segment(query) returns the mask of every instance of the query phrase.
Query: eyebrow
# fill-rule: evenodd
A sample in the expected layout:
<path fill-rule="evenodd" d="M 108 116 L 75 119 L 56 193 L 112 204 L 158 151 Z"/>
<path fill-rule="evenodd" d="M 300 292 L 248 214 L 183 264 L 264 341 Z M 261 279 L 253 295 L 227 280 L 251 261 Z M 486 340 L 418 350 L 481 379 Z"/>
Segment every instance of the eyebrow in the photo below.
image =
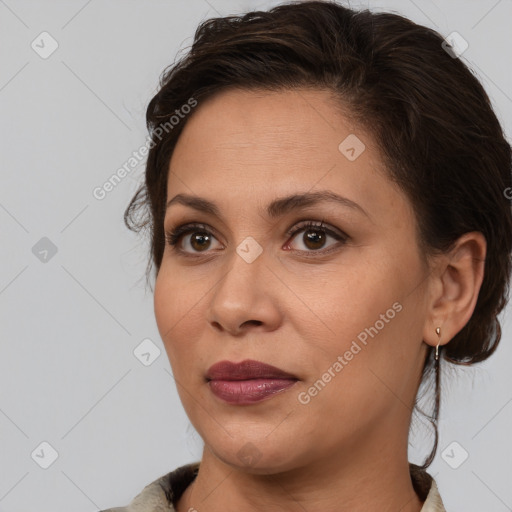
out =
<path fill-rule="evenodd" d="M 322 202 L 330 202 L 356 210 L 362 213 L 370 219 L 370 216 L 363 207 L 351 200 L 328 190 L 294 194 L 273 200 L 267 207 L 267 214 L 269 218 L 274 219 L 284 215 L 292 211 L 299 210 L 303 208 L 316 205 Z M 174 204 L 179 204 L 222 218 L 219 208 L 215 203 L 204 198 L 187 194 L 178 194 L 167 202 L 167 209 Z"/>

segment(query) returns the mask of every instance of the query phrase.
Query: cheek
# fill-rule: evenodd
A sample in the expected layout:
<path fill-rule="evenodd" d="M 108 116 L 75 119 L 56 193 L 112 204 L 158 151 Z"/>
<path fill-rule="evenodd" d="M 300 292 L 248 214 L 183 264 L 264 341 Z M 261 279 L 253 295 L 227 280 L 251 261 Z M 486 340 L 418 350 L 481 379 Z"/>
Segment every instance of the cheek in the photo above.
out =
<path fill-rule="evenodd" d="M 376 250 L 355 258 L 347 266 L 347 270 L 342 268 L 329 287 L 331 302 L 330 310 L 333 323 L 339 327 L 341 322 L 354 334 L 373 324 L 378 319 L 380 314 L 385 312 L 398 299 L 399 291 L 401 287 L 400 278 L 392 258 L 382 254 Z"/>
<path fill-rule="evenodd" d="M 365 389 L 360 392 L 371 402 L 373 397 L 389 398 L 393 401 L 393 393 L 388 397 L 391 388 L 396 395 L 404 393 L 403 400 L 409 400 L 408 387 L 412 382 L 411 372 L 416 370 L 416 362 L 419 351 L 424 320 L 425 277 L 420 261 L 415 252 L 402 245 L 402 251 L 389 247 L 385 250 L 376 251 L 371 261 L 366 261 L 366 271 L 361 266 L 360 271 L 364 278 L 357 280 L 357 286 L 352 286 L 352 281 L 347 287 L 352 299 L 338 321 L 339 329 L 344 329 L 347 335 L 344 339 L 343 350 L 351 360 L 347 367 L 346 377 L 361 384 Z M 349 352 L 358 352 L 353 357 Z"/>
<path fill-rule="evenodd" d="M 179 272 L 171 272 L 161 268 L 155 283 L 154 296 L 154 306 L 155 318 L 160 335 L 174 371 L 174 360 L 177 359 L 181 362 L 186 360 L 188 353 L 192 358 L 194 341 L 197 337 L 194 332 L 194 326 L 201 325 L 199 317 L 202 303 L 195 292 L 193 283 L 182 281 L 179 276 Z"/>
<path fill-rule="evenodd" d="M 177 314 L 176 308 L 179 304 L 176 291 L 177 287 L 167 279 L 166 271 L 161 268 L 158 275 L 155 283 L 154 296 L 154 307 L 155 317 L 162 341 L 166 343 L 172 327 L 176 320 Z"/>
<path fill-rule="evenodd" d="M 361 363 L 368 357 L 379 359 L 379 365 L 383 364 L 382 353 L 402 352 L 403 346 L 407 341 L 406 330 L 411 336 L 415 317 L 421 314 L 421 308 L 417 308 L 418 294 L 422 293 L 421 286 L 417 288 L 422 279 L 421 267 L 413 252 L 401 251 L 383 245 L 372 251 L 367 251 L 365 255 L 352 263 L 350 273 L 340 273 L 325 290 L 326 296 L 324 319 L 330 330 L 343 336 L 329 336 L 340 341 L 331 346 L 335 351 L 344 352 L 349 349 L 354 341 L 360 345 L 362 350 L 357 358 Z"/>

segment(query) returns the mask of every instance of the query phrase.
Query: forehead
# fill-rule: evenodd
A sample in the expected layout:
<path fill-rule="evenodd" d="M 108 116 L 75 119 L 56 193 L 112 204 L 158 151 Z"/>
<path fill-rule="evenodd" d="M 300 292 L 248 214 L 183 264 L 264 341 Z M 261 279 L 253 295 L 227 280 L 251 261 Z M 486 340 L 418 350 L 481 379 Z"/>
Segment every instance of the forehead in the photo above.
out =
<path fill-rule="evenodd" d="M 348 138 L 358 142 L 358 151 L 364 146 L 361 163 L 373 159 L 373 166 L 380 164 L 369 136 L 356 127 L 345 117 L 340 114 L 338 106 L 329 91 L 312 89 L 299 89 L 280 91 L 230 89 L 216 94 L 198 105 L 186 123 L 175 148 L 169 170 L 178 173 L 186 166 L 190 179 L 201 167 L 201 172 L 229 171 L 234 167 L 238 168 L 240 176 L 244 174 L 241 165 L 257 169 L 263 176 L 277 169 L 279 174 L 286 173 L 287 179 L 295 172 L 307 169 L 311 175 L 314 167 L 318 172 L 327 172 L 332 165 L 351 163 L 343 167 L 362 168 L 356 161 L 350 161 L 340 153 L 339 144 Z"/>
<path fill-rule="evenodd" d="M 401 199 L 389 196 L 400 194 L 386 175 L 378 150 L 372 138 L 344 115 L 329 90 L 301 89 L 281 91 L 230 89 L 219 93 L 199 104 L 187 122 L 176 145 L 170 164 L 167 195 L 168 199 L 179 193 L 199 195 L 217 202 L 230 201 L 241 211 L 263 201 L 266 205 L 275 197 L 321 189 L 330 190 L 353 200 L 368 210 L 389 207 Z"/>
<path fill-rule="evenodd" d="M 353 128 L 348 121 L 336 113 L 337 105 L 329 91 L 314 89 L 300 89 L 277 91 L 229 89 L 216 94 L 199 104 L 187 122 L 176 147 L 175 154 L 180 152 L 179 146 L 188 146 L 189 136 L 200 137 L 202 149 L 237 152 L 247 147 L 255 151 L 264 143 L 266 152 L 279 153 L 283 151 L 292 151 L 296 153 L 305 153 L 314 148 L 326 149 L 328 144 Z"/>

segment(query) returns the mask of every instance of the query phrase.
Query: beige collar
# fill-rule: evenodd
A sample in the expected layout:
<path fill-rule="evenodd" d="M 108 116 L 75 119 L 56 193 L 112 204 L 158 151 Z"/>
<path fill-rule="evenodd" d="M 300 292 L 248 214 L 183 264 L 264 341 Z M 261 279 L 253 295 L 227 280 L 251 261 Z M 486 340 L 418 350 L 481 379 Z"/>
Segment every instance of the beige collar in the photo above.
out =
<path fill-rule="evenodd" d="M 432 479 L 432 484 L 426 499 L 422 508 L 420 512 L 446 512 L 445 508 L 440 495 L 438 489 L 437 485 L 434 479 Z"/>
<path fill-rule="evenodd" d="M 147 485 L 131 502 L 128 506 L 108 509 L 99 512 L 177 512 L 173 506 L 196 476 L 199 469 L 199 461 L 179 467 L 175 470 L 164 475 Z M 420 512 L 446 512 L 435 481 L 427 472 L 414 464 L 410 464 L 410 472 L 413 485 L 415 491 L 424 503 Z"/>

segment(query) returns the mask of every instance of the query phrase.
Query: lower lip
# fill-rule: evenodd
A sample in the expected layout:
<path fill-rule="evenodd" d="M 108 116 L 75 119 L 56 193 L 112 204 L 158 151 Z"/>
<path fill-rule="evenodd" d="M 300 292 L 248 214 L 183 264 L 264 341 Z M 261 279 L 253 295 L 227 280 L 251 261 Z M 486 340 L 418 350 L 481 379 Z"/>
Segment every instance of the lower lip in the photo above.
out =
<path fill-rule="evenodd" d="M 242 405 L 255 403 L 270 397 L 287 389 L 294 385 L 298 381 L 291 379 L 253 379 L 249 380 L 228 381 L 226 380 L 213 380 L 209 381 L 209 386 L 214 395 L 223 400 L 229 403 Z"/>

